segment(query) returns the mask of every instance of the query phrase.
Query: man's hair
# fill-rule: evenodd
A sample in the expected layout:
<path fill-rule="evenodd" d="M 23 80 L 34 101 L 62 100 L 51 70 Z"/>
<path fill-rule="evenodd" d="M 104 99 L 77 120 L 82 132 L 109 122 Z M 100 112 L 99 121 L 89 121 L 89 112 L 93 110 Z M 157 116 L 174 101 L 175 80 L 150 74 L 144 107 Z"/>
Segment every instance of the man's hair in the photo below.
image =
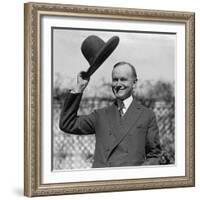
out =
<path fill-rule="evenodd" d="M 114 69 L 119 66 L 122 65 L 126 65 L 130 66 L 130 67 L 132 71 L 133 77 L 135 78 L 135 82 L 137 82 L 138 78 L 137 80 L 137 74 L 134 66 L 128 62 L 122 61 L 117 63 L 113 66 L 113 70 Z"/>

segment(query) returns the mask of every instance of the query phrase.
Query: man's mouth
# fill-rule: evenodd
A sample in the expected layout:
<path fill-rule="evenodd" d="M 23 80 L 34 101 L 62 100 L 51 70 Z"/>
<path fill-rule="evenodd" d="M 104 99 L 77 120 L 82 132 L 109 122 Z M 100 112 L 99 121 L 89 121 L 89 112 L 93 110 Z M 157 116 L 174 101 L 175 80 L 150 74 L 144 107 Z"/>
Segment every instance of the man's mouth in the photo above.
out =
<path fill-rule="evenodd" d="M 118 86 L 120 87 L 115 87 L 115 91 L 118 92 L 125 89 L 125 87 Z"/>

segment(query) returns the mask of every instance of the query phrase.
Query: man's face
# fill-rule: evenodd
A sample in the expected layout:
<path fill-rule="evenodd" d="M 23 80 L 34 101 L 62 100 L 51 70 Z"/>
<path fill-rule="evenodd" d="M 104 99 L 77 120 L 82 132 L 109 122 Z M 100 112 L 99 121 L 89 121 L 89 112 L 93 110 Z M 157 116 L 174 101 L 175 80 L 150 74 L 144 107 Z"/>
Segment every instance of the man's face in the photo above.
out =
<path fill-rule="evenodd" d="M 113 69 L 112 74 L 112 89 L 114 94 L 117 99 L 123 100 L 127 98 L 132 94 L 133 90 L 135 87 L 135 78 L 133 75 L 133 74 L 132 70 L 130 66 L 126 64 L 122 64 L 124 65 L 120 65 Z"/>

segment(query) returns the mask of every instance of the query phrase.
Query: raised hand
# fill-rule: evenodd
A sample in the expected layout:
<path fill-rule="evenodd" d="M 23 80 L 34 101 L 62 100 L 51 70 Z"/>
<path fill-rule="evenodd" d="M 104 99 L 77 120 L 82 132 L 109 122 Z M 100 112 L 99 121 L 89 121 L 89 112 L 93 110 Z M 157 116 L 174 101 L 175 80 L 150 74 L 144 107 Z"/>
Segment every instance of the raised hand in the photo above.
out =
<path fill-rule="evenodd" d="M 90 79 L 90 77 L 88 77 L 86 72 L 82 71 L 79 73 L 78 72 L 77 79 L 77 84 L 75 88 L 75 92 L 80 93 L 82 93 L 84 91 L 88 84 Z"/>

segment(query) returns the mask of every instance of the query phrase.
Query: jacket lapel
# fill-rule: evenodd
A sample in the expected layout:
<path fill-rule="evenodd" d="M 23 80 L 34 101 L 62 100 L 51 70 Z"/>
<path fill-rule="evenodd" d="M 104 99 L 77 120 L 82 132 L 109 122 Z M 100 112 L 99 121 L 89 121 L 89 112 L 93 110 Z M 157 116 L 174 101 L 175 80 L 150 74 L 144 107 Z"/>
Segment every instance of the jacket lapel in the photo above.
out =
<path fill-rule="evenodd" d="M 110 121 L 111 129 L 115 134 L 116 136 L 116 141 L 112 144 L 111 145 L 110 149 L 107 155 L 107 160 L 109 157 L 109 156 L 117 145 L 120 143 L 127 134 L 130 128 L 135 125 L 137 121 L 141 115 L 143 111 L 142 106 L 139 104 L 134 100 L 133 100 L 131 104 L 125 114 L 122 119 L 120 119 L 119 114 L 119 113 L 116 106 L 115 107 L 115 111 L 116 113 L 117 111 L 115 118 L 113 118 L 114 116 L 114 112 L 109 114 L 109 115 L 112 115 L 112 118 L 111 116 L 108 117 L 113 121 Z"/>
<path fill-rule="evenodd" d="M 122 119 L 122 130 L 121 130 L 123 134 L 122 135 L 121 133 L 122 137 L 126 134 L 127 134 L 128 130 L 132 127 L 131 126 L 135 125 L 135 124 L 137 120 L 141 114 L 142 112 L 142 108 L 140 104 L 138 104 L 134 99 L 131 104 L 125 114 Z"/>
<path fill-rule="evenodd" d="M 108 121 L 109 123 L 110 129 L 114 134 L 116 138 L 119 135 L 117 130 L 119 130 L 120 121 L 120 117 L 119 112 L 115 103 L 113 105 L 108 108 L 107 113 Z"/>

